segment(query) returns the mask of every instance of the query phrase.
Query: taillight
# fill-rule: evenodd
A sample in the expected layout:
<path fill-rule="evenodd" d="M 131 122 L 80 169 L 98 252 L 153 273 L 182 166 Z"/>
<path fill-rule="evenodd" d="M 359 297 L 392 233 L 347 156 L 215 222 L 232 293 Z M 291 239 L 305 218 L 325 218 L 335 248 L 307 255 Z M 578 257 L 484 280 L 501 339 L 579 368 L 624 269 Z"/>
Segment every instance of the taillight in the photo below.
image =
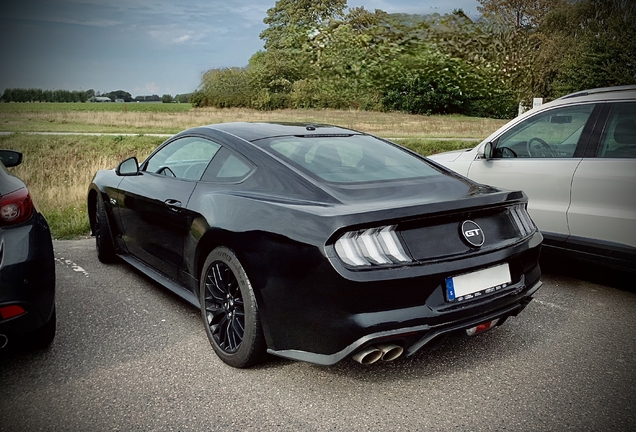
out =
<path fill-rule="evenodd" d="M 363 266 L 399 264 L 411 262 L 411 259 L 405 251 L 395 232 L 396 226 L 388 226 L 384 227 L 357 231 L 347 232 L 336 241 L 335 248 L 337 254 L 343 262 L 350 266 Z"/>
<path fill-rule="evenodd" d="M 7 319 L 15 317 L 23 314 L 26 313 L 25 309 L 20 306 L 16 305 L 12 305 L 8 306 L 0 307 L 0 318 L 4 320 L 5 319 Z"/>
<path fill-rule="evenodd" d="M 524 237 L 534 232 L 536 229 L 535 225 L 529 215 L 524 205 L 519 205 L 512 208 L 510 213 L 514 221 L 523 238 Z"/>
<path fill-rule="evenodd" d="M 29 219 L 32 214 L 34 209 L 32 201 L 27 189 L 24 188 L 6 195 L 0 198 L 0 224 L 5 225 L 9 225 L 21 223 Z"/>

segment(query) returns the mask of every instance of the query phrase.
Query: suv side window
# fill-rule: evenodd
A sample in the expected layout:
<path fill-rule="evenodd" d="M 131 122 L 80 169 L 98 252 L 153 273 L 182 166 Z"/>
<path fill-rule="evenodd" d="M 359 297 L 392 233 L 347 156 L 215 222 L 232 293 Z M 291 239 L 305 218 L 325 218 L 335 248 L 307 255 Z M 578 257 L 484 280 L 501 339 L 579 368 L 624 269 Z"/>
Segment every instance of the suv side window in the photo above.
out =
<path fill-rule="evenodd" d="M 636 102 L 624 102 L 614 104 L 610 115 L 597 153 L 597 157 L 604 158 L 636 158 Z"/>
<path fill-rule="evenodd" d="M 539 113 L 525 120 L 508 131 L 499 138 L 494 154 L 495 158 L 507 157 L 530 158 L 571 158 L 574 154 L 584 128 L 596 104 L 585 104 L 559 108 Z"/>

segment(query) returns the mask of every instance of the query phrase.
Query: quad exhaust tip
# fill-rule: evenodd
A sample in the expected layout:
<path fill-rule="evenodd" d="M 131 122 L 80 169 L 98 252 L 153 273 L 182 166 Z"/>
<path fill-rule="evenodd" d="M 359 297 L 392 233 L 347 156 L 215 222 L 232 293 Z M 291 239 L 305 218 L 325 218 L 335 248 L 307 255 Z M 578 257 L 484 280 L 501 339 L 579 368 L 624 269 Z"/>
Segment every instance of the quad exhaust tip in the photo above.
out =
<path fill-rule="evenodd" d="M 377 347 L 382 353 L 381 360 L 386 361 L 392 361 L 396 359 L 401 356 L 404 350 L 402 347 L 394 344 L 384 344 Z"/>
<path fill-rule="evenodd" d="M 394 344 L 384 344 L 376 346 L 370 346 L 359 351 L 351 357 L 360 364 L 369 365 L 375 363 L 380 360 L 387 361 L 392 361 L 401 356 L 404 351 L 402 347 Z"/>

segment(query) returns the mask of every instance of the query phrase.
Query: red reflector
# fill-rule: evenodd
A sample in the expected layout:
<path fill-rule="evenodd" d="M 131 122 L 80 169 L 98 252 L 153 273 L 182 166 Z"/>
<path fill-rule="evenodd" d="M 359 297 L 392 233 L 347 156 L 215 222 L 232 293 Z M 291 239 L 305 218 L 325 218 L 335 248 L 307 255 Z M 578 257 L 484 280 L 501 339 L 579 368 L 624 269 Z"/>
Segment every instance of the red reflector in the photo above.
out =
<path fill-rule="evenodd" d="M 26 313 L 26 311 L 21 307 L 16 305 L 12 305 L 10 306 L 0 307 L 0 317 L 3 319 L 8 319 Z"/>
<path fill-rule="evenodd" d="M 25 221 L 29 219 L 33 212 L 33 204 L 27 188 L 24 188 L 3 196 L 0 199 L 0 225 L 17 224 Z"/>
<path fill-rule="evenodd" d="M 466 330 L 467 335 L 471 336 L 474 335 L 478 334 L 490 329 L 496 325 L 499 320 L 500 319 L 494 319 L 494 320 L 483 323 L 471 328 L 467 329 Z"/>

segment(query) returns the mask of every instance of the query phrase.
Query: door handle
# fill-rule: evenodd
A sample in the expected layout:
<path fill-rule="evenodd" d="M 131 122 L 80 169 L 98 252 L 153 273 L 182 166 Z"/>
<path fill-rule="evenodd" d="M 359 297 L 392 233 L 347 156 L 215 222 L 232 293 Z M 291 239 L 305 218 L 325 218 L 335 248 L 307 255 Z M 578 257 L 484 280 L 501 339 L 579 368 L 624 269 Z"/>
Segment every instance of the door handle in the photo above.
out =
<path fill-rule="evenodd" d="M 167 205 L 167 207 L 171 210 L 175 212 L 179 212 L 180 211 L 182 207 L 182 203 L 180 201 L 173 199 L 168 199 L 163 202 Z"/>

